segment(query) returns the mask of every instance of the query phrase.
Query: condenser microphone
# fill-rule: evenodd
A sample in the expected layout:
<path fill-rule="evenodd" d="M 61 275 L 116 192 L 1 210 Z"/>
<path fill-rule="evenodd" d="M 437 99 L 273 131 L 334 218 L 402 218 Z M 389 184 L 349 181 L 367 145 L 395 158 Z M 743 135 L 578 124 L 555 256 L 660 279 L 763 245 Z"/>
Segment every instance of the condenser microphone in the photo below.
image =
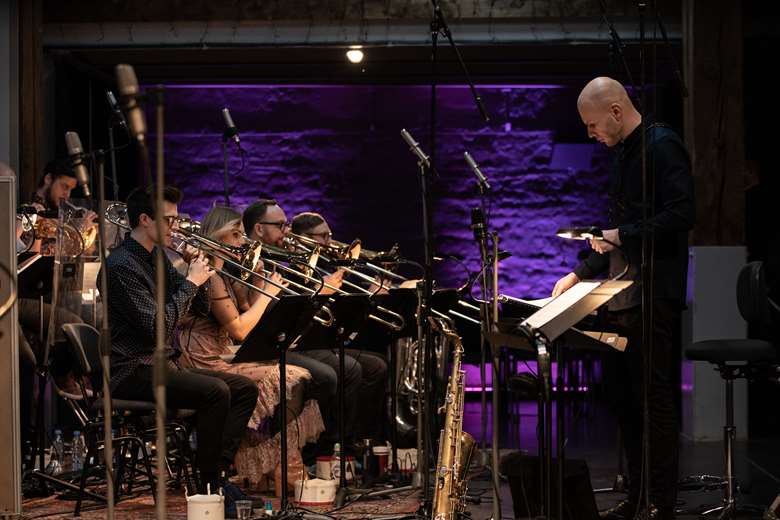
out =
<path fill-rule="evenodd" d="M 222 113 L 226 128 L 223 134 L 223 138 L 226 142 L 229 138 L 233 140 L 240 149 L 240 138 L 238 132 L 238 130 L 233 121 L 228 108 L 223 108 Z"/>
<path fill-rule="evenodd" d="M 467 163 L 471 169 L 478 181 L 479 186 L 483 188 L 488 192 L 491 188 L 491 187 L 485 175 L 481 171 L 479 167 L 467 150 L 464 153 L 464 157 Z"/>
<path fill-rule="evenodd" d="M 429 157 L 420 149 L 418 141 L 417 143 L 406 129 L 402 129 L 400 133 L 405 142 L 409 145 L 410 149 L 418 158 L 421 164 L 423 164 L 426 168 L 430 168 L 430 162 Z"/>
<path fill-rule="evenodd" d="M 127 129 L 127 122 L 124 115 L 121 110 L 115 97 L 112 91 L 106 91 L 106 96 L 111 112 L 111 122 L 123 128 Z"/>
<path fill-rule="evenodd" d="M 125 64 L 120 64 L 115 67 L 115 74 L 119 89 L 120 98 L 126 115 L 129 128 L 132 136 L 141 143 L 145 143 L 145 136 L 147 131 L 145 115 L 141 107 L 138 103 L 138 99 L 140 91 L 136 75 L 132 66 Z"/>
<path fill-rule="evenodd" d="M 68 131 L 65 135 L 65 139 L 70 159 L 70 164 L 78 182 L 81 186 L 86 197 L 90 197 L 89 178 L 87 168 L 83 161 L 84 154 L 80 138 L 76 132 Z"/>

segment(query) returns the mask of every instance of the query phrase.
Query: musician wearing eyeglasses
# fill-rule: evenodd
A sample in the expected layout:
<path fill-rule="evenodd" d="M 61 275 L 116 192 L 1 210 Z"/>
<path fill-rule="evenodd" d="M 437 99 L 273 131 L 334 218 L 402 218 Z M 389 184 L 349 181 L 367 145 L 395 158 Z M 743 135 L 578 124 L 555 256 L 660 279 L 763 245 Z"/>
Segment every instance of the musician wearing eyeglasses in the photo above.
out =
<path fill-rule="evenodd" d="M 357 416 L 355 425 L 360 438 L 370 438 L 376 443 L 384 443 L 387 430 L 386 425 L 387 372 L 388 368 L 385 358 L 379 354 L 365 350 L 347 349 L 346 353 L 356 359 L 362 369 L 362 378 L 360 390 L 356 396 L 358 400 L 356 407 L 364 412 Z M 308 237 L 324 246 L 329 246 L 332 236 L 331 230 L 327 222 L 320 214 L 312 212 L 305 212 L 297 215 L 293 218 L 291 226 L 292 233 Z M 342 269 L 339 281 L 345 273 Z"/>
<path fill-rule="evenodd" d="M 305 368 L 311 373 L 313 380 L 313 393 L 318 396 L 318 402 L 325 421 L 326 431 L 320 436 L 316 454 L 331 454 L 334 443 L 338 441 L 337 391 L 338 385 L 339 361 L 336 352 L 331 349 L 316 349 L 303 352 L 287 352 L 287 363 Z M 284 246 L 284 241 L 290 230 L 290 225 L 285 212 L 274 199 L 262 199 L 246 207 L 242 217 L 244 228 L 251 240 L 258 240 L 266 244 L 280 247 Z M 356 412 L 354 404 L 361 389 L 363 377 L 361 365 L 352 356 L 346 355 L 344 361 L 345 366 L 344 383 L 345 400 L 347 405 L 345 421 L 348 425 L 354 423 L 353 418 Z M 233 286 L 240 300 L 246 300 L 247 289 L 234 284 Z"/>
<path fill-rule="evenodd" d="M 254 270 L 264 277 L 254 276 L 250 281 L 265 293 L 249 289 L 250 306 L 241 311 L 231 283 L 232 279 L 221 272 L 211 277 L 208 287 L 203 288 L 208 306 L 195 305 L 179 324 L 177 336 L 182 352 L 182 362 L 189 366 L 214 370 L 247 376 L 255 382 L 259 391 L 257 403 L 247 428 L 247 434 L 235 457 L 235 466 L 239 477 L 257 487 L 266 476 L 273 475 L 277 491 L 281 493 L 281 473 L 279 447 L 279 423 L 278 414 L 280 377 L 278 361 L 273 360 L 265 362 L 228 363 L 221 357 L 231 354 L 230 346 L 242 342 L 257 325 L 274 297 L 279 294 L 284 279 L 276 273 L 266 275 L 261 261 Z M 311 376 L 303 367 L 287 365 L 287 391 L 288 483 L 300 479 L 303 468 L 301 448 L 309 442 L 315 442 L 324 427 L 317 403 L 309 391 Z M 241 213 L 226 207 L 213 207 L 201 221 L 199 234 L 227 246 L 237 249 L 245 243 Z M 210 260 L 215 269 L 224 270 L 224 259 L 215 256 Z"/>
<path fill-rule="evenodd" d="M 158 312 L 164 313 L 167 368 L 166 383 L 166 400 L 169 407 L 197 410 L 197 460 L 201 475 L 199 492 L 204 493 L 208 483 L 213 493 L 220 486 L 227 488 L 225 494 L 230 501 L 243 494 L 227 481 L 227 471 L 233 461 L 257 401 L 258 389 L 252 380 L 244 376 L 196 368 L 180 368 L 178 361 L 179 352 L 171 345 L 175 329 L 190 307 L 199 289 L 215 273 L 202 255 L 191 260 L 186 276 L 179 274 L 165 255 L 165 307 L 158 310 L 156 300 L 156 254 L 164 254 L 157 249 L 157 219 L 163 219 L 163 243 L 169 248 L 173 231 L 177 226 L 178 204 L 182 193 L 169 187 L 163 191 L 164 203 L 159 212 L 154 208 L 151 190 L 135 189 L 127 198 L 127 217 L 132 230 L 108 257 L 105 265 L 108 281 L 108 314 L 111 331 L 111 389 L 115 398 L 153 402 L 155 398 L 153 386 L 153 361 L 156 339 L 156 317 Z"/>

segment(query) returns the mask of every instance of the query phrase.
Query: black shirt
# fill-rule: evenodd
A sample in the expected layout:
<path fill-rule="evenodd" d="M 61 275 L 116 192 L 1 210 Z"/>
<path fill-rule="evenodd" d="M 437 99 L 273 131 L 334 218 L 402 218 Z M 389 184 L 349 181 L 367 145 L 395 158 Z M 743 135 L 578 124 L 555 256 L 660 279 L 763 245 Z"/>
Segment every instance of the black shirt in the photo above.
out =
<path fill-rule="evenodd" d="M 662 124 L 652 124 L 646 130 L 647 166 L 648 175 L 655 175 L 655 195 L 654 214 L 645 225 L 654 238 L 654 299 L 671 299 L 683 306 L 685 301 L 688 258 L 688 232 L 692 229 L 695 219 L 694 189 L 689 157 L 683 143 L 675 132 Z M 616 296 L 609 304 L 609 310 L 627 309 L 641 304 L 642 201 L 641 136 L 642 128 L 641 124 L 618 146 L 610 181 L 610 205 L 608 229 L 618 228 L 621 244 L 629 259 L 630 267 L 624 279 L 634 281 L 633 285 Z M 606 254 L 592 253 L 573 271 L 581 279 L 590 279 L 608 271 L 610 277 L 617 275 L 625 266 L 624 256 L 617 249 Z"/>
<path fill-rule="evenodd" d="M 155 332 L 156 307 L 155 292 L 156 288 L 155 261 L 156 247 L 151 253 L 129 235 L 113 250 L 106 260 L 108 287 L 108 310 L 112 344 L 111 361 L 111 390 L 115 388 L 140 365 L 152 365 L 156 341 Z M 177 354 L 171 345 L 177 322 L 186 314 L 199 288 L 177 272 L 169 260 L 165 256 L 166 284 L 165 325 L 166 352 L 170 365 Z"/>

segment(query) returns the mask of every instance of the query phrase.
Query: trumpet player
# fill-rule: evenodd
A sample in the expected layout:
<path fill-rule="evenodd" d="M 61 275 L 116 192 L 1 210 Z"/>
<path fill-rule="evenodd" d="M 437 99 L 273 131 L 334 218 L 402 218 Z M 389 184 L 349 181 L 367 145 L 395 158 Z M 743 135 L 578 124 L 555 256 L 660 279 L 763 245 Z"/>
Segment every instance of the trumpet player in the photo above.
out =
<path fill-rule="evenodd" d="M 326 430 L 320 437 L 315 455 L 332 453 L 333 443 L 338 442 L 337 399 L 339 360 L 335 349 L 324 348 L 302 352 L 288 352 L 287 359 L 289 364 L 305 368 L 311 373 L 313 381 L 312 393 L 319 396 L 318 401 L 325 423 Z M 284 246 L 284 240 L 290 232 L 290 224 L 284 211 L 274 199 L 261 199 L 246 208 L 242 217 L 244 227 L 250 239 L 279 247 Z M 346 355 L 344 360 L 345 364 L 344 385 L 346 408 L 345 422 L 348 426 L 348 431 L 353 431 L 349 427 L 353 422 L 358 396 L 361 391 L 363 376 L 361 364 L 351 355 Z M 239 299 L 246 300 L 247 289 L 234 284 L 236 293 L 245 295 Z M 311 453 L 306 452 L 307 459 Z"/>
<path fill-rule="evenodd" d="M 387 375 L 388 367 L 385 358 L 379 354 L 365 350 L 347 349 L 346 353 L 356 359 L 361 366 L 362 378 L 356 404 L 357 409 L 365 411 L 355 417 L 357 430 L 361 438 L 370 438 L 379 443 L 386 441 L 386 432 Z M 327 222 L 320 214 L 312 212 L 304 212 L 295 216 L 292 220 L 291 229 L 293 234 L 306 236 L 324 246 L 328 246 L 331 240 L 332 232 Z M 344 274 L 344 270 L 337 270 L 339 283 L 339 287 Z"/>
<path fill-rule="evenodd" d="M 244 497 L 243 493 L 227 481 L 227 471 L 232 463 L 257 401 L 258 389 L 252 380 L 244 376 L 197 368 L 181 368 L 178 361 L 178 353 L 171 345 L 175 328 L 190 307 L 200 287 L 209 281 L 214 272 L 202 255 L 191 260 L 186 276 L 179 274 L 165 255 L 166 289 L 164 309 L 157 310 L 155 258 L 160 253 L 155 246 L 158 237 L 156 219 L 163 219 L 164 234 L 162 240 L 168 247 L 177 224 L 177 205 L 182 195 L 177 189 L 169 187 L 163 193 L 164 203 L 162 208 L 154 208 L 151 192 L 144 189 L 135 189 L 127 198 L 127 217 L 132 230 L 108 257 L 105 265 L 108 281 L 108 312 L 111 331 L 111 390 L 116 398 L 154 402 L 153 375 L 153 355 L 155 348 L 155 319 L 158 311 L 164 313 L 167 362 L 166 391 L 167 405 L 174 408 L 193 409 L 197 411 L 197 460 L 201 476 L 199 493 L 205 492 L 208 483 L 213 491 L 221 486 L 226 497 L 226 509 L 230 509 L 233 501 Z"/>

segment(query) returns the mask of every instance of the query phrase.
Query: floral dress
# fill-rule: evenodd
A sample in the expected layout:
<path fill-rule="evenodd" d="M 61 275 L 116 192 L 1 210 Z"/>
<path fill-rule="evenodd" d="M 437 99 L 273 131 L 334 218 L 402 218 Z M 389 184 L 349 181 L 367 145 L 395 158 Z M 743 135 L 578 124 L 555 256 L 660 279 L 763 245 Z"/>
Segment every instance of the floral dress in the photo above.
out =
<path fill-rule="evenodd" d="M 225 328 L 218 323 L 211 312 L 199 312 L 194 308 L 178 325 L 177 341 L 182 353 L 180 365 L 222 371 L 247 377 L 256 382 L 259 392 L 256 406 L 247 426 L 248 430 L 234 459 L 234 464 L 239 476 L 257 485 L 267 475 L 273 472 L 280 461 L 280 433 L 270 435 L 272 417 L 280 399 L 280 375 L 278 362 L 253 362 L 232 364 L 223 360 L 220 356 L 232 354 L 230 347 L 233 343 Z M 287 435 L 290 457 L 300 458 L 299 451 L 306 443 L 316 441 L 324 426 L 317 402 L 312 399 L 304 403 L 301 413 L 292 419 L 288 412 Z M 288 411 L 291 397 L 312 379 L 310 373 L 302 367 L 286 365 L 286 395 L 288 399 Z M 209 283 L 210 306 L 223 304 L 228 297 L 237 308 L 235 295 L 230 286 L 222 277 L 214 276 Z"/>

